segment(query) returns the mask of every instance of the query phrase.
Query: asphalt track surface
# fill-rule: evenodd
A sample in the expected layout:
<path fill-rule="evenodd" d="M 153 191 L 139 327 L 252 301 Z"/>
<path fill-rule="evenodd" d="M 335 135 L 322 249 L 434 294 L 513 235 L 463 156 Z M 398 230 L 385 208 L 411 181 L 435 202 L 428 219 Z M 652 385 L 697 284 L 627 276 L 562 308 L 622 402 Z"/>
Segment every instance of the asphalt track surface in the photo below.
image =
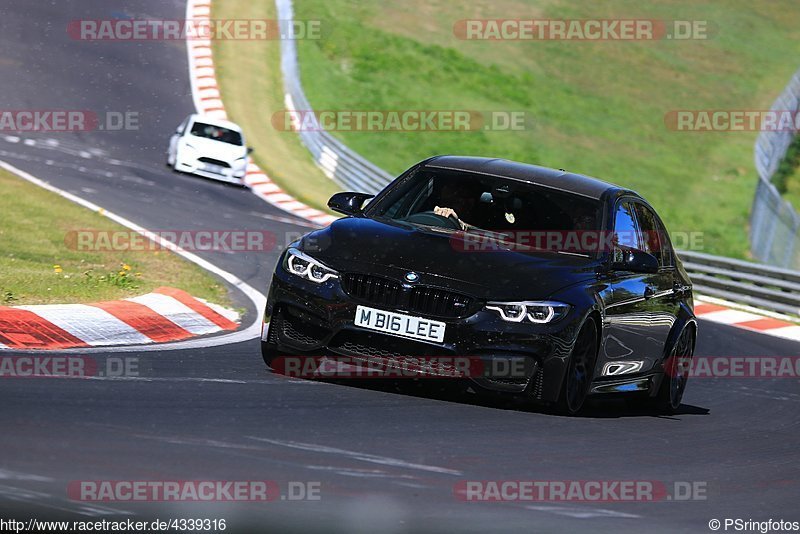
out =
<path fill-rule="evenodd" d="M 227 519 L 229 531 L 257 526 L 263 529 L 419 531 L 668 531 L 707 532 L 710 519 L 798 520 L 797 496 L 800 492 L 800 390 L 797 379 L 695 379 L 690 382 L 679 414 L 669 418 L 627 408 L 617 401 L 598 402 L 585 417 L 566 418 L 467 396 L 402 385 L 399 394 L 389 382 L 378 386 L 318 383 L 275 376 L 265 369 L 255 340 L 207 349 L 126 353 L 139 358 L 142 377 L 127 379 L 4 379 L 0 385 L 0 517 L 102 519 L 199 517 Z M 70 19 L 122 17 L 184 18 L 183 1 L 5 0 L 0 8 L 4 31 L 0 35 L 0 90 L 4 109 L 81 109 L 140 112 L 140 130 L 19 135 L 16 141 L 0 134 L 0 159 L 151 229 L 257 229 L 283 233 L 308 231 L 308 226 L 280 222 L 285 215 L 244 190 L 173 173 L 163 166 L 167 137 L 192 108 L 184 42 L 73 42 L 64 31 Z M 231 504 L 83 502 L 68 498 L 67 483 L 79 480 L 257 480 L 276 480 L 285 494 L 289 481 L 319 481 L 321 500 Z M 454 484 L 464 480 L 639 480 L 699 482 L 707 486 L 706 500 L 643 502 L 463 502 L 454 496 Z M 798 343 L 701 321 L 697 356 L 798 356 Z M 268 253 L 200 254 L 264 292 L 279 251 Z M 120 356 L 111 351 L 91 355 L 101 361 Z"/>

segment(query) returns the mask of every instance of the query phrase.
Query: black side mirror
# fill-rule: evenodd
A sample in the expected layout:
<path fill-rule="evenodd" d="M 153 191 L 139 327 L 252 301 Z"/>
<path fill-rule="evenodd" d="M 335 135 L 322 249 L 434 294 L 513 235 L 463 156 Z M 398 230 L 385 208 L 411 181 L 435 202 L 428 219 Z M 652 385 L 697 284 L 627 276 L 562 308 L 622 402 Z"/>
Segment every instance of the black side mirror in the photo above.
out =
<path fill-rule="evenodd" d="M 254 152 L 254 148 L 252 147 L 247 147 L 247 153 L 248 155 Z"/>
<path fill-rule="evenodd" d="M 362 214 L 362 206 L 366 200 L 373 197 L 375 195 L 355 192 L 342 192 L 333 195 L 328 202 L 328 207 L 334 211 L 352 216 L 356 216 Z"/>
<path fill-rule="evenodd" d="M 659 269 L 659 263 L 656 257 L 646 252 L 636 249 L 625 247 L 614 247 L 611 269 L 619 271 L 627 271 L 639 273 L 649 273 L 647 274 L 657 273 Z"/>

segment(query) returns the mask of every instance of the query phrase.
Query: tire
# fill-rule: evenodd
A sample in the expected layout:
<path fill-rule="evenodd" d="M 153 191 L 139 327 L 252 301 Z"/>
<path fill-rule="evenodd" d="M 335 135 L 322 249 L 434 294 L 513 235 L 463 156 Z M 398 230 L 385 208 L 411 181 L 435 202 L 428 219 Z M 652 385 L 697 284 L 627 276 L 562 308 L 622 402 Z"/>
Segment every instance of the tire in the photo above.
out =
<path fill-rule="evenodd" d="M 694 349 L 694 329 L 688 325 L 682 332 L 671 352 L 664 363 L 664 375 L 656 395 L 652 400 L 653 407 L 660 413 L 667 414 L 675 414 L 680 406 L 687 382 Z"/>
<path fill-rule="evenodd" d="M 597 326 L 594 320 L 588 319 L 582 326 L 570 355 L 566 373 L 556 405 L 556 411 L 563 415 L 573 416 L 579 414 L 585 403 L 593 377 L 598 351 Z"/>
<path fill-rule="evenodd" d="M 262 341 L 261 344 L 261 351 L 264 362 L 268 367 L 272 369 L 272 365 L 277 357 L 280 355 L 277 346 L 270 343 Z"/>

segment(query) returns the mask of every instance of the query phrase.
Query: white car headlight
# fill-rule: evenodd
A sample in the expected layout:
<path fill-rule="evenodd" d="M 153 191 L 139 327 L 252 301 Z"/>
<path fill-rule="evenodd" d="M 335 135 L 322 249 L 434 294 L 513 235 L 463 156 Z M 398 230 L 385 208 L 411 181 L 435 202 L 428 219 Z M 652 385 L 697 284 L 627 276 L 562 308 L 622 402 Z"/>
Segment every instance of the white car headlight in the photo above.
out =
<path fill-rule="evenodd" d="M 554 322 L 566 316 L 570 309 L 570 305 L 564 303 L 551 301 L 524 301 L 520 302 L 488 302 L 485 309 L 497 312 L 504 321 L 520 323 L 526 320 L 532 323 L 542 324 L 547 323 Z"/>
<path fill-rule="evenodd" d="M 290 248 L 284 258 L 283 266 L 285 270 L 295 275 L 319 284 L 324 282 L 332 278 L 338 278 L 338 272 L 294 248 Z"/>

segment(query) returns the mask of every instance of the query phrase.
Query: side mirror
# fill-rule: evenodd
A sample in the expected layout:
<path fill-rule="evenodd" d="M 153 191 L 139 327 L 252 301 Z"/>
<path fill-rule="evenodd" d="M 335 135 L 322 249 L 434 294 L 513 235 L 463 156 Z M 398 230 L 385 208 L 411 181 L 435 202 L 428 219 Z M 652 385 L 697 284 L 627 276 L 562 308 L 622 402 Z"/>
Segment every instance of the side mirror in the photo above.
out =
<path fill-rule="evenodd" d="M 627 271 L 639 273 L 649 273 L 647 274 L 657 273 L 659 269 L 659 264 L 656 257 L 646 252 L 636 249 L 625 247 L 615 247 L 613 251 L 612 269 L 619 271 Z"/>
<path fill-rule="evenodd" d="M 247 153 L 248 155 L 254 152 L 255 149 L 252 147 L 247 147 Z"/>
<path fill-rule="evenodd" d="M 373 197 L 374 195 L 364 193 L 352 192 L 342 192 L 333 195 L 328 202 L 328 207 L 334 211 L 351 216 L 356 216 L 362 214 L 362 206 L 366 200 Z"/>

